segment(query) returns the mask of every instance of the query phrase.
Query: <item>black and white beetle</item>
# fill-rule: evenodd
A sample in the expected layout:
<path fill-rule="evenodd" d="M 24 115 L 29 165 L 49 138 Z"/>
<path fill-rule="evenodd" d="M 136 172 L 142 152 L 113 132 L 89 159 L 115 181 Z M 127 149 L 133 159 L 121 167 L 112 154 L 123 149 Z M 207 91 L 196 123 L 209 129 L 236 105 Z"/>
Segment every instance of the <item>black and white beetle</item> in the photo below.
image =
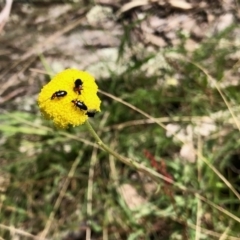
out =
<path fill-rule="evenodd" d="M 75 104 L 74 105 L 80 109 L 81 110 L 87 110 L 88 109 L 86 105 L 82 102 L 76 99 L 71 101 L 71 102 Z"/>
<path fill-rule="evenodd" d="M 56 91 L 51 97 L 51 100 L 55 99 L 56 97 L 59 98 L 63 97 L 67 95 L 67 92 L 63 90 L 58 90 L 60 91 Z"/>

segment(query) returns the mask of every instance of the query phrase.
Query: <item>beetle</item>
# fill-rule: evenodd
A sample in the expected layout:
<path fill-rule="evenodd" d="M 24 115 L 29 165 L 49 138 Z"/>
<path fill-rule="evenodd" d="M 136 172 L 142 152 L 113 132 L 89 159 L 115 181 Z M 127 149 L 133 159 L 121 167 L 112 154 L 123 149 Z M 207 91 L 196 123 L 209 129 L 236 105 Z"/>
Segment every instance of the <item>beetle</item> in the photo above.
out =
<path fill-rule="evenodd" d="M 86 115 L 89 117 L 94 117 L 97 111 L 95 110 L 90 110 L 86 112 Z"/>
<path fill-rule="evenodd" d="M 57 91 L 54 93 L 53 94 L 51 97 L 51 100 L 55 99 L 56 97 L 59 98 L 63 97 L 67 95 L 67 92 L 63 90 L 58 90 L 60 91 Z"/>
<path fill-rule="evenodd" d="M 78 93 L 80 96 L 82 89 L 83 91 L 83 84 L 82 80 L 78 79 L 77 79 L 74 84 L 75 84 L 74 89 L 75 92 L 79 92 Z"/>
<path fill-rule="evenodd" d="M 80 101 L 76 99 L 71 101 L 71 102 L 75 104 L 74 105 L 80 109 L 81 110 L 87 110 L 88 109 L 86 105 L 84 104 L 85 103 Z"/>

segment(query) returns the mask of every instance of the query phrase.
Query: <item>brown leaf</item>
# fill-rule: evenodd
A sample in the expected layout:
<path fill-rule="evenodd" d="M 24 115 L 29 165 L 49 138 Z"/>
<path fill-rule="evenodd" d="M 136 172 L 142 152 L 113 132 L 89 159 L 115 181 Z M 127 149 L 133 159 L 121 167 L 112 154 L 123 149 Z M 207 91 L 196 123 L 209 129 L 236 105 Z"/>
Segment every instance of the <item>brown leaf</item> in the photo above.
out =
<path fill-rule="evenodd" d="M 186 10 L 194 8 L 193 7 L 191 4 L 186 2 L 182 0 L 170 0 L 169 2 L 173 7 L 182 9 Z"/>
<path fill-rule="evenodd" d="M 194 147 L 192 142 L 188 142 L 190 143 L 185 143 L 182 147 L 180 151 L 180 155 L 183 159 L 187 160 L 187 161 L 192 163 L 196 161 L 196 156 Z"/>
<path fill-rule="evenodd" d="M 147 33 L 145 33 L 145 41 L 148 43 L 149 42 L 157 46 L 162 47 L 166 46 L 167 44 L 163 39 L 153 34 Z"/>
<path fill-rule="evenodd" d="M 6 4 L 2 11 L 1 10 L 0 17 L 0 31 L 2 30 L 9 17 L 11 10 L 12 4 L 12 0 L 6 0 Z"/>
<path fill-rule="evenodd" d="M 143 198 L 143 197 L 139 195 L 137 191 L 132 185 L 128 184 L 124 184 L 120 186 L 120 192 L 126 203 L 130 209 L 133 209 L 139 207 L 143 204 L 147 202 L 147 200 Z"/>
<path fill-rule="evenodd" d="M 133 8 L 143 6 L 148 4 L 150 2 L 147 0 L 136 0 L 134 1 L 134 0 L 132 1 L 127 3 L 123 5 L 117 14 L 118 16 L 127 11 L 131 10 Z"/>

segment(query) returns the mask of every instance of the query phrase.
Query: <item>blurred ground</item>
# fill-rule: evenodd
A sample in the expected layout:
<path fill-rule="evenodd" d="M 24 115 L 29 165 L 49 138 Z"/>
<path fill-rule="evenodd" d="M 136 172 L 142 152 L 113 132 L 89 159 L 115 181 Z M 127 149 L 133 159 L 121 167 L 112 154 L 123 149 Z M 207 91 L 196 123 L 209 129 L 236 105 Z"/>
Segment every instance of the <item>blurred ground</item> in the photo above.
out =
<path fill-rule="evenodd" d="M 229 114 L 221 121 L 227 124 L 226 128 L 218 125 L 223 108 L 213 86 L 203 83 L 205 78 L 198 72 L 196 73 L 171 59 L 166 58 L 164 53 L 180 53 L 187 59 L 197 56 L 201 65 L 207 66 L 210 73 L 219 80 L 220 89 L 235 86 L 238 93 L 239 81 L 239 51 L 240 28 L 235 26 L 239 24 L 240 17 L 239 0 L 172 0 L 164 1 L 146 0 L 124 1 L 102 0 L 61 3 L 54 1 L 27 1 L 14 0 L 8 21 L 0 30 L 0 113 L 19 111 L 30 114 L 37 118 L 29 121 L 39 121 L 40 116 L 36 101 L 39 90 L 49 80 L 45 73 L 53 74 L 70 67 L 86 70 L 93 74 L 103 90 L 128 100 L 156 116 L 178 117 L 178 113 L 204 118 L 204 124 L 197 124 L 193 127 L 186 124 L 171 124 L 170 119 L 166 120 L 166 133 L 159 130 L 146 131 L 151 122 L 144 119 L 138 119 L 135 112 L 120 109 L 112 102 L 103 98 L 102 131 L 107 140 L 128 155 L 149 160 L 152 167 L 169 177 L 182 180 L 186 188 L 195 186 L 189 172 L 196 176 L 197 169 L 180 174 L 182 165 L 195 163 L 196 155 L 193 150 L 196 145 L 195 133 L 206 139 L 211 154 L 216 152 L 217 164 L 225 157 L 217 153 L 227 149 L 224 136 L 236 131 Z M 25 136 L 16 135 L 13 140 L 2 133 L 0 141 L 1 149 L 0 164 L 10 171 L 0 175 L 0 192 L 11 192 L 3 198 L 9 197 L 3 217 L 5 225 L 14 225 L 37 236 L 43 228 L 51 211 L 52 203 L 56 200 L 70 166 L 69 161 L 63 162 L 63 151 L 68 159 L 73 159 L 80 148 L 54 132 L 46 133 L 42 132 L 37 136 L 33 135 Z M 157 186 L 144 176 L 119 166 L 120 182 L 108 181 L 108 165 L 101 164 L 96 171 L 97 178 L 94 196 L 94 221 L 92 239 L 104 239 L 104 230 L 109 231 L 110 239 L 125 239 L 133 232 L 132 239 L 144 239 L 141 234 L 147 232 L 149 239 L 195 239 L 186 237 L 186 223 L 170 218 L 168 206 L 171 198 L 166 185 L 162 194 L 155 196 Z M 57 228 L 52 232 L 58 237 L 74 240 L 85 239 L 86 223 L 84 199 L 87 187 L 89 165 L 83 165 L 76 178 L 71 179 L 71 185 L 58 212 Z M 157 212 L 153 204 L 167 210 L 167 217 L 152 216 L 142 212 L 136 214 L 136 222 L 129 212 L 117 209 L 122 203 L 112 197 L 111 191 L 117 184 L 119 193 L 125 201 L 129 209 L 149 204 L 146 209 Z M 211 223 L 223 221 L 221 230 L 234 225 L 208 213 L 209 208 L 205 208 L 202 218 L 206 229 L 218 232 L 217 225 Z M 191 212 L 194 208 L 187 202 L 179 201 L 180 191 L 176 191 L 176 202 L 181 217 L 182 209 Z M 181 147 L 172 140 L 170 145 L 165 139 L 174 134 L 190 142 Z M 99 216 L 118 216 L 117 223 L 110 217 L 106 224 L 106 229 L 99 230 Z M 147 151 L 142 152 L 145 147 L 153 151 L 162 160 L 159 169 L 153 164 L 158 161 Z M 210 185 L 200 190 L 212 199 L 216 198 Z M 164 159 L 176 159 L 180 156 L 187 161 L 175 164 L 169 161 L 165 167 Z M 234 157 L 238 136 L 231 137 L 234 146 L 229 151 Z M 28 161 L 29 156 L 30 167 L 24 163 L 14 166 L 14 159 Z M 180 229 L 181 234 L 171 238 L 172 229 Z M 211 133 L 217 131 L 219 126 L 222 134 L 209 136 Z M 204 180 L 216 185 L 212 176 Z M 69 230 L 70 221 L 78 225 Z M 124 132 L 125 126 L 135 126 L 128 131 Z M 220 194 L 227 195 L 219 184 Z M 0 0 L 0 11 L 6 4 Z M 219 57 L 221 64 L 215 63 L 215 58 Z M 165 169 L 172 166 L 171 175 Z M 35 179 L 23 179 L 25 174 Z M 10 229 L 10 233 L 17 238 L 19 234 L 14 235 L 14 231 Z M 4 218 L 10 212 L 11 220 Z M 131 132 L 132 140 L 125 137 Z M 19 218 L 15 217 L 15 212 L 21 213 Z M 190 90 L 197 86 L 199 92 Z M 91 155 L 87 149 L 85 158 Z M 11 200 L 17 203 L 13 208 Z M 201 239 L 212 239 L 215 232 L 210 237 Z M 177 87 L 171 93 L 171 87 Z M 9 148 L 4 148 L 6 141 Z M 13 186 L 10 179 L 15 179 Z M 181 179 L 182 175 L 189 179 Z M 22 217 L 22 212 L 28 216 Z M 58 229 L 64 230 L 58 234 Z M 226 51 L 231 48 L 231 53 Z M 221 234 L 216 236 L 220 239 Z M 165 201 L 160 200 L 162 196 Z M 147 94 L 152 91 L 152 95 Z"/>
<path fill-rule="evenodd" d="M 97 79 L 101 77 L 110 78 L 110 71 L 118 74 L 126 70 L 125 60 L 116 61 L 121 53 L 119 47 L 129 40 L 132 44 L 128 48 L 129 54 L 123 57 L 127 59 L 135 54 L 136 59 L 146 48 L 152 53 L 160 50 L 159 48 L 175 47 L 184 44 L 186 50 L 191 52 L 197 48 L 199 43 L 207 37 L 211 37 L 225 29 L 235 22 L 239 20 L 239 10 L 234 0 L 216 1 L 196 1 L 173 0 L 169 1 L 96 1 L 94 6 L 86 1 L 82 3 L 64 4 L 46 4 L 39 1 L 35 3 L 26 3 L 14 0 L 9 20 L 1 31 L 0 74 L 1 83 L 0 96 L 0 103 L 9 105 L 9 101 L 15 101 L 15 107 L 30 108 L 36 103 L 27 101 L 23 103 L 22 100 L 36 94 L 43 83 L 43 78 L 37 72 L 30 72 L 30 68 L 42 69 L 43 62 L 39 61 L 43 53 L 45 60 L 50 64 L 54 72 L 69 67 L 74 67 L 92 72 Z M 234 41 L 238 41 L 240 33 L 237 28 Z M 157 69 L 165 64 L 160 61 L 155 63 Z M 237 58 L 239 54 L 237 53 L 233 58 Z M 5 4 L 1 3 L 2 9 Z M 182 38 L 188 39 L 184 42 Z"/>

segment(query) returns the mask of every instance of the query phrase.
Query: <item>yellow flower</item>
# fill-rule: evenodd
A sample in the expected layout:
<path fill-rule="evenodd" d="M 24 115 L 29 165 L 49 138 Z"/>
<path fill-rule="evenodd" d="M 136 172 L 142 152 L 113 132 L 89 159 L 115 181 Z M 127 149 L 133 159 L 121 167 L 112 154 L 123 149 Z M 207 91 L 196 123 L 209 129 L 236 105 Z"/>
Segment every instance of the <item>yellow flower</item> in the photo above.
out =
<path fill-rule="evenodd" d="M 86 72 L 75 69 L 67 69 L 57 74 L 48 84 L 43 87 L 39 95 L 38 100 L 38 104 L 41 111 L 44 117 L 52 120 L 57 127 L 62 128 L 66 128 L 70 125 L 77 126 L 83 124 L 88 118 L 88 116 L 92 116 L 96 112 L 100 112 L 100 104 L 101 102 L 97 95 L 98 87 L 93 76 Z"/>

